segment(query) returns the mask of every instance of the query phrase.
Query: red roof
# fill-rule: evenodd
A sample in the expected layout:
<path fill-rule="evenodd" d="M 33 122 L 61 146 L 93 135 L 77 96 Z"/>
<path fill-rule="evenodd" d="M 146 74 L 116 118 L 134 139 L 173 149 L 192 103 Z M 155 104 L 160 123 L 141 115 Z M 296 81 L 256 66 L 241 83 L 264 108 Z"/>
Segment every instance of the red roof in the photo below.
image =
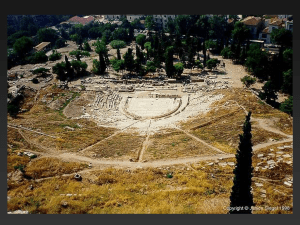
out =
<path fill-rule="evenodd" d="M 246 25 L 252 26 L 256 26 L 262 21 L 260 17 L 259 17 L 250 16 L 246 18 L 241 21 L 243 23 Z"/>
<path fill-rule="evenodd" d="M 85 18 L 83 17 L 81 17 L 75 16 L 71 18 L 67 21 L 72 22 L 76 22 L 81 24 L 84 25 L 94 20 L 95 19 L 91 16 Z"/>

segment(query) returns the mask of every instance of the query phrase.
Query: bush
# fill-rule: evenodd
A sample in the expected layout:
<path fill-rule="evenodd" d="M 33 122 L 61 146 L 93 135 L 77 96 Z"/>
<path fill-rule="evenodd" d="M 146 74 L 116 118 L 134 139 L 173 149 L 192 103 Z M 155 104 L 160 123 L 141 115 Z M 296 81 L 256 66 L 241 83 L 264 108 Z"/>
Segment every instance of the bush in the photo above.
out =
<path fill-rule="evenodd" d="M 37 158 L 37 155 L 34 155 L 30 156 L 30 160 L 31 159 Z"/>
<path fill-rule="evenodd" d="M 15 171 L 16 170 L 19 169 L 20 171 L 24 173 L 25 171 L 24 172 L 25 165 L 19 164 L 21 165 L 14 166 Z"/>
<path fill-rule="evenodd" d="M 86 51 L 91 51 L 92 50 L 88 42 L 84 42 L 83 50 Z"/>
<path fill-rule="evenodd" d="M 43 68 L 39 68 L 32 71 L 34 72 L 31 73 L 36 74 L 40 73 L 44 74 L 50 70 L 48 69 L 46 69 L 42 67 Z"/>
<path fill-rule="evenodd" d="M 225 47 L 221 52 L 220 54 L 224 57 L 222 58 L 231 59 L 233 57 L 233 53 L 230 49 L 229 47 Z"/>
<path fill-rule="evenodd" d="M 243 76 L 245 77 L 241 78 L 241 80 L 246 87 L 248 88 L 257 81 L 256 80 L 256 79 L 249 76 Z"/>
<path fill-rule="evenodd" d="M 148 61 L 146 65 L 147 66 L 146 71 L 149 72 L 155 72 L 156 70 L 156 68 L 153 61 Z"/>
<path fill-rule="evenodd" d="M 11 117 L 14 117 L 18 114 L 19 110 L 19 106 L 11 103 L 8 103 L 7 106 L 7 111 Z"/>
<path fill-rule="evenodd" d="M 212 68 L 216 67 L 219 62 L 219 60 L 214 58 L 215 59 L 209 59 L 206 63 L 208 69 L 212 69 Z"/>
<path fill-rule="evenodd" d="M 32 81 L 34 84 L 40 83 L 39 82 L 37 78 L 33 78 Z"/>
<path fill-rule="evenodd" d="M 59 53 L 55 50 L 53 50 L 51 55 L 49 57 L 50 62 L 51 61 L 55 61 L 61 59 L 62 55 L 63 54 Z"/>
<path fill-rule="evenodd" d="M 124 48 L 126 45 L 124 41 L 118 40 L 112 40 L 114 41 L 110 42 L 110 44 L 113 49 Z"/>
<path fill-rule="evenodd" d="M 280 109 L 280 110 L 293 116 L 293 96 L 291 96 L 287 99 L 282 103 L 281 102 Z"/>
<path fill-rule="evenodd" d="M 47 62 L 48 61 L 48 57 L 46 56 L 45 52 L 41 51 L 42 52 L 37 52 L 33 54 L 33 55 L 28 58 L 28 59 L 31 64 L 35 64 Z"/>

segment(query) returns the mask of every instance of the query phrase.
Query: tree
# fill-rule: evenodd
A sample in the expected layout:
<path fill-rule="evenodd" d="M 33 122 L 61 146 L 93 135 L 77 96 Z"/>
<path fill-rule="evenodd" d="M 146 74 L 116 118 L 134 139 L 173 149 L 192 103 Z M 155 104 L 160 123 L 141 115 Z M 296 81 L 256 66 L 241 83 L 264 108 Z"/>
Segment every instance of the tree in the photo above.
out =
<path fill-rule="evenodd" d="M 289 98 L 284 101 L 284 102 L 280 104 L 280 110 L 291 115 L 292 117 L 293 115 L 293 96 L 289 96 Z"/>
<path fill-rule="evenodd" d="M 43 51 L 39 51 L 41 52 L 35 52 L 32 56 L 28 57 L 28 61 L 32 64 L 43 63 L 48 61 L 48 58 L 45 52 Z"/>
<path fill-rule="evenodd" d="M 175 71 L 177 78 L 180 78 L 182 73 L 183 73 L 184 67 L 183 63 L 179 63 L 181 62 L 174 64 Z"/>
<path fill-rule="evenodd" d="M 145 27 L 150 31 L 155 29 L 155 24 L 152 14 L 151 16 L 147 16 L 145 19 Z"/>
<path fill-rule="evenodd" d="M 111 61 L 110 59 L 111 66 L 112 64 L 112 68 L 117 72 L 121 71 L 119 70 L 123 70 L 125 69 L 125 65 L 124 60 L 112 59 Z"/>
<path fill-rule="evenodd" d="M 55 48 L 58 48 L 56 49 L 61 48 L 66 46 L 66 40 L 62 38 L 60 38 L 56 40 L 55 43 Z"/>
<path fill-rule="evenodd" d="M 65 81 L 67 78 L 67 76 L 65 72 L 66 68 L 66 63 L 64 62 L 60 62 L 62 63 L 58 63 L 54 66 L 52 68 L 53 73 L 57 74 L 57 78 L 60 80 Z"/>
<path fill-rule="evenodd" d="M 134 58 L 132 53 L 132 49 L 130 48 L 128 48 L 128 51 L 123 55 L 124 61 L 124 63 L 126 70 L 130 71 L 130 75 L 134 69 Z"/>
<path fill-rule="evenodd" d="M 121 57 L 120 50 L 121 49 L 117 48 L 117 59 L 120 60 L 121 60 Z"/>
<path fill-rule="evenodd" d="M 279 45 L 280 45 L 280 53 L 282 54 L 284 49 L 288 47 L 292 47 L 292 43 L 293 35 L 291 31 L 283 28 L 279 29 L 272 29 L 271 36 L 271 42 L 275 43 Z"/>
<path fill-rule="evenodd" d="M 99 54 L 99 62 L 100 63 L 94 64 L 100 66 L 97 69 L 99 73 L 100 74 L 104 74 L 106 69 L 107 64 L 106 66 L 105 58 L 107 55 L 108 50 L 107 50 L 106 46 L 106 42 L 105 38 L 101 40 L 101 43 L 98 39 L 94 44 L 94 46 L 96 46 L 95 52 L 98 54 Z"/>
<path fill-rule="evenodd" d="M 263 90 L 264 91 L 259 93 L 259 97 L 264 100 L 266 100 L 266 102 L 270 104 L 274 103 L 277 98 L 277 95 L 275 89 L 274 83 L 271 81 L 267 81 L 262 88 Z"/>
<path fill-rule="evenodd" d="M 292 69 L 289 69 L 289 70 L 283 73 L 283 83 L 281 89 L 284 93 L 288 93 L 289 95 L 293 95 L 293 73 Z"/>
<path fill-rule="evenodd" d="M 234 46 L 234 52 L 233 50 L 234 55 L 234 59 L 237 60 L 241 60 L 240 56 L 241 54 L 241 48 L 243 43 L 248 39 L 249 39 L 250 35 L 250 31 L 242 22 L 238 21 L 239 22 L 236 22 L 234 26 L 234 30 L 232 32 L 233 44 L 233 46 L 235 42 L 236 44 L 235 48 Z"/>
<path fill-rule="evenodd" d="M 77 34 L 72 34 L 74 35 L 70 35 L 71 40 L 75 41 L 77 45 L 78 44 L 79 45 L 79 49 L 82 50 L 82 46 L 83 40 L 82 36 Z"/>
<path fill-rule="evenodd" d="M 249 51 L 247 53 L 248 56 L 246 60 L 245 65 L 249 71 L 253 72 L 257 77 L 265 77 L 268 61 L 268 57 L 266 52 L 262 51 L 259 45 L 257 44 L 251 44 L 250 47 Z"/>
<path fill-rule="evenodd" d="M 253 169 L 252 164 L 252 144 L 251 140 L 252 136 L 251 131 L 251 124 L 250 122 L 251 112 L 249 112 L 244 123 L 243 128 L 243 134 L 240 134 L 240 139 L 239 148 L 236 154 L 236 166 L 233 171 L 234 175 L 233 185 L 231 194 L 230 199 L 230 206 L 233 210 L 228 211 L 231 214 L 251 214 L 252 212 L 251 207 L 254 205 L 253 200 L 253 196 L 251 192 L 251 181 Z M 233 208 L 238 207 L 244 207 L 238 211 Z"/>
<path fill-rule="evenodd" d="M 156 69 L 155 65 L 153 61 L 148 61 L 146 65 L 147 66 L 146 69 L 147 72 L 155 72 L 156 70 Z"/>
<path fill-rule="evenodd" d="M 233 57 L 233 53 L 229 47 L 225 47 L 221 52 L 220 54 L 224 57 L 223 58 L 227 59 L 231 59 Z"/>
<path fill-rule="evenodd" d="M 211 58 L 213 59 L 209 59 L 207 62 L 207 68 L 210 69 L 215 68 L 219 62 L 219 60 L 215 58 Z"/>
<path fill-rule="evenodd" d="M 59 37 L 56 30 L 54 30 L 50 28 L 43 28 L 38 30 L 37 35 L 39 42 L 51 42 L 53 44 L 55 43 L 58 38 L 59 40 Z"/>
<path fill-rule="evenodd" d="M 15 52 L 18 56 L 23 57 L 32 49 L 33 44 L 32 40 L 28 37 L 24 37 L 26 36 L 22 37 L 16 40 L 16 41 L 13 46 L 13 48 Z"/>
<path fill-rule="evenodd" d="M 136 39 L 136 43 L 140 45 L 142 50 L 144 49 L 145 39 L 146 41 L 146 35 L 142 34 L 138 34 L 140 35 L 137 35 Z"/>
<path fill-rule="evenodd" d="M 151 47 L 151 42 L 146 42 L 144 45 L 144 46 L 147 51 L 147 58 L 148 60 L 150 56 L 150 52 L 152 48 Z"/>
<path fill-rule="evenodd" d="M 241 78 L 241 80 L 246 87 L 248 88 L 257 81 L 256 80 L 256 79 L 249 76 L 243 76 L 245 77 Z"/>
<path fill-rule="evenodd" d="M 80 58 L 83 56 L 90 56 L 90 53 L 87 51 L 76 50 L 69 52 L 70 57 L 71 56 L 75 56 L 78 62 L 79 60 L 80 62 Z"/>
<path fill-rule="evenodd" d="M 110 42 L 111 47 L 114 49 L 124 48 L 126 45 L 124 41 L 120 40 L 112 40 L 114 41 Z"/>
<path fill-rule="evenodd" d="M 86 40 L 84 43 L 83 50 L 89 52 L 92 50 L 88 42 Z"/>
<path fill-rule="evenodd" d="M 205 45 L 205 41 L 209 39 L 209 35 L 210 25 L 208 19 L 208 17 L 204 15 L 203 15 L 197 20 L 196 24 L 198 28 L 197 36 L 199 36 L 203 38 L 203 49 L 204 60 L 203 62 L 205 68 L 206 66 L 206 51 L 207 49 Z"/>
<path fill-rule="evenodd" d="M 84 74 L 87 68 L 87 64 L 86 62 L 82 62 L 78 60 L 72 60 L 71 63 L 72 68 L 75 69 L 75 70 L 77 74 L 77 76 Z"/>
<path fill-rule="evenodd" d="M 166 73 L 168 77 L 173 77 L 175 71 L 175 67 L 173 65 L 173 47 L 171 46 L 169 46 L 166 50 L 164 57 L 165 55 L 165 67 Z"/>

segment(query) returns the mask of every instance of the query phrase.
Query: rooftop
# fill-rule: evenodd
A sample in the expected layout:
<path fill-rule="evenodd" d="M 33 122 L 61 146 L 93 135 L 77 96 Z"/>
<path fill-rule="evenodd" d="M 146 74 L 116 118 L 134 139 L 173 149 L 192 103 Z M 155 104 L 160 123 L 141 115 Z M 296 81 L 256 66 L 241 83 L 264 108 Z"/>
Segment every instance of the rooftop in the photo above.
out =
<path fill-rule="evenodd" d="M 67 21 L 70 22 L 76 22 L 81 24 L 84 25 L 92 21 L 94 21 L 94 17 L 90 16 L 81 17 L 75 16 L 71 18 Z"/>
<path fill-rule="evenodd" d="M 250 17 L 247 17 L 241 21 L 241 22 L 245 24 L 245 25 L 254 26 L 258 25 L 262 20 L 260 17 L 248 16 Z"/>
<path fill-rule="evenodd" d="M 34 48 L 36 51 L 40 51 L 50 44 L 52 43 L 50 42 L 41 42 L 41 43 L 34 47 Z"/>

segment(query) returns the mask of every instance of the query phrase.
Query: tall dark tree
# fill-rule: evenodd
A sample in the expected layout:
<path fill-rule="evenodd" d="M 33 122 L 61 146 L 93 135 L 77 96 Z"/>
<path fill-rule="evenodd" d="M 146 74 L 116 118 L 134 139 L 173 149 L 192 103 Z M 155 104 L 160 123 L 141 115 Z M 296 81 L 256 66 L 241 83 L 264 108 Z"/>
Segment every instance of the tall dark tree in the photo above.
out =
<path fill-rule="evenodd" d="M 128 51 L 124 54 L 123 59 L 124 57 L 124 62 L 126 70 L 128 70 L 131 74 L 134 69 L 134 58 L 132 53 L 132 49 L 130 48 L 128 48 Z"/>
<path fill-rule="evenodd" d="M 118 47 L 117 52 L 117 59 L 120 60 L 121 60 L 121 58 L 120 49 Z"/>
<path fill-rule="evenodd" d="M 102 39 L 101 43 L 98 39 L 94 44 L 96 47 L 95 51 L 98 55 L 99 53 L 99 62 L 101 63 L 95 64 L 99 66 L 99 68 L 97 68 L 97 70 L 99 73 L 100 74 L 104 74 L 106 69 L 106 64 L 105 59 L 107 55 L 107 51 L 108 51 L 106 47 L 105 43 Z"/>
<path fill-rule="evenodd" d="M 251 207 L 254 205 L 253 200 L 253 196 L 251 192 L 251 181 L 253 169 L 252 164 L 252 144 L 251 140 L 252 136 L 251 131 L 251 124 L 250 122 L 251 112 L 249 112 L 244 123 L 243 128 L 243 134 L 240 135 L 240 139 L 239 148 L 236 154 L 236 166 L 233 171 L 234 175 L 233 185 L 231 194 L 230 199 L 230 208 L 243 207 L 239 211 L 235 210 L 230 210 L 229 213 L 232 214 L 251 214 L 252 212 Z"/>
<path fill-rule="evenodd" d="M 250 35 L 250 31 L 243 23 L 238 21 L 239 22 L 236 22 L 234 26 L 234 30 L 232 32 L 232 37 L 235 44 L 236 42 L 236 45 L 234 51 L 233 50 L 234 54 L 235 60 L 240 60 L 241 52 L 241 48 L 247 39 L 249 39 Z"/>
<path fill-rule="evenodd" d="M 173 77 L 175 72 L 175 69 L 173 65 L 173 47 L 171 46 L 169 47 L 168 47 L 165 53 L 165 67 L 166 73 L 168 77 Z"/>

